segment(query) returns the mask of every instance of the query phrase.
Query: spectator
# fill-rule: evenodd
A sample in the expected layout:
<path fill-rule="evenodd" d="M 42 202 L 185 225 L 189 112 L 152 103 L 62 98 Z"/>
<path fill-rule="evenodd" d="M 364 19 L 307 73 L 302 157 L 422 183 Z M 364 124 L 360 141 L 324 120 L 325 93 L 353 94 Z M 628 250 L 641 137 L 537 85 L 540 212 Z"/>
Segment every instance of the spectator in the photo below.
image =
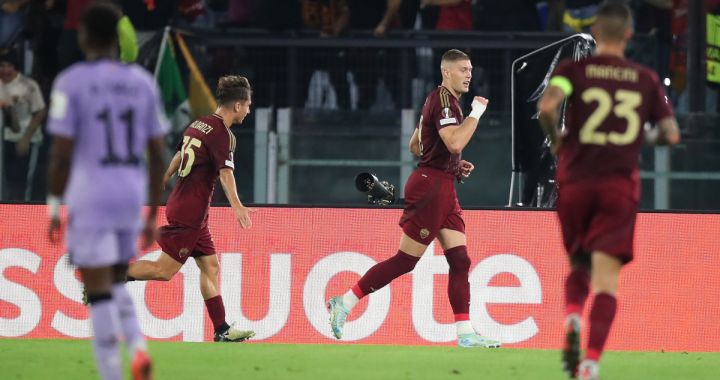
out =
<path fill-rule="evenodd" d="M 5 188 L 3 192 L 5 200 L 29 200 L 40 145 L 42 138 L 40 127 L 46 115 L 45 104 L 38 85 L 34 80 L 19 73 L 16 60 L 12 54 L 2 54 L 0 58 L 0 106 L 3 116 L 0 122 L 0 128 L 5 128 L 4 133 L 5 139 L 3 149 L 3 168 Z"/>
<path fill-rule="evenodd" d="M 477 0 L 475 6 L 474 14 L 476 18 L 474 22 L 475 29 L 489 31 L 536 31 L 540 30 L 540 23 L 536 6 L 536 0 Z"/>
<path fill-rule="evenodd" d="M 323 109 L 330 110 L 340 108 L 352 108 L 348 79 L 344 61 L 345 53 L 343 49 L 324 49 L 310 48 L 300 59 L 306 62 L 301 63 L 303 83 L 308 83 L 305 107 L 309 109 Z M 347 25 L 349 17 L 349 10 L 346 0 L 302 0 L 303 25 L 305 29 L 318 31 L 322 37 L 334 37 L 343 32 Z"/>
<path fill-rule="evenodd" d="M 371 110 L 395 109 L 395 104 L 399 104 L 400 88 L 400 68 L 396 63 L 400 62 L 399 49 L 379 49 L 357 48 L 355 49 L 348 49 L 347 60 L 354 81 L 357 85 L 358 96 L 357 108 Z M 372 30 L 375 37 L 384 37 L 388 30 L 400 26 L 399 9 L 400 11 L 401 0 L 348 0 L 349 12 L 349 26 L 351 30 Z"/>
<path fill-rule="evenodd" d="M 563 17 L 564 31 L 569 32 L 582 33 L 580 32 L 588 33 L 590 32 L 590 28 L 595 22 L 597 10 L 601 0 L 565 0 L 565 9 Z"/>
<path fill-rule="evenodd" d="M 24 22 L 26 5 L 31 1 L 29 0 L 7 0 L 0 2 L 0 49 L 9 47 L 13 40 L 22 28 Z"/>
<path fill-rule="evenodd" d="M 421 9 L 427 6 L 439 6 L 439 14 L 437 22 L 435 26 L 435 30 L 445 30 L 449 31 L 454 30 L 473 30 L 472 0 L 421 0 L 420 5 Z"/>
<path fill-rule="evenodd" d="M 349 0 L 350 18 L 350 28 L 354 30 L 373 30 L 374 36 L 384 36 L 387 30 L 400 25 L 399 12 L 402 0 Z"/>
<path fill-rule="evenodd" d="M 63 30 L 60 37 L 58 57 L 59 67 L 59 71 L 63 70 L 73 64 L 83 59 L 77 40 L 77 35 L 80 22 L 80 17 L 83 9 L 92 0 L 67 0 L 65 19 L 63 26 Z"/>

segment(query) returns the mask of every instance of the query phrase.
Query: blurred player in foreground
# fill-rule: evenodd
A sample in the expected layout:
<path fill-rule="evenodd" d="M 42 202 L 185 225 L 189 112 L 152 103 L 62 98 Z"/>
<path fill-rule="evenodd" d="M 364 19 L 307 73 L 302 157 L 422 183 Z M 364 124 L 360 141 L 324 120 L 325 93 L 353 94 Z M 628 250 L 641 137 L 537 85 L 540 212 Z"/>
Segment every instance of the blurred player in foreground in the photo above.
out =
<path fill-rule="evenodd" d="M 234 166 L 233 154 L 236 142 L 230 128 L 233 124 L 241 123 L 250 112 L 251 98 L 251 87 L 246 77 L 230 75 L 220 78 L 216 94 L 219 105 L 215 113 L 198 119 L 191 123 L 185 131 L 177 152 L 168 167 L 164 177 L 165 185 L 176 172 L 179 178 L 167 202 L 166 215 L 169 224 L 160 228 L 158 242 L 163 251 L 157 261 L 138 260 L 130 265 L 127 280 L 158 280 L 169 281 L 192 256 L 200 269 L 200 289 L 214 328 L 214 341 L 219 342 L 242 342 L 254 336 L 254 332 L 238 330 L 234 325 L 229 325 L 225 319 L 225 310 L 218 283 L 219 265 L 214 244 L 208 226 L 208 213 L 213 192 L 218 178 L 242 228 L 249 228 L 251 224 L 250 213 L 255 210 L 243 206 L 238 196 L 233 172 Z"/>
<path fill-rule="evenodd" d="M 396 255 L 374 266 L 344 295 L 331 298 L 328 303 L 332 333 L 339 340 L 348 314 L 360 299 L 371 293 L 380 289 L 398 277 L 413 270 L 430 243 L 437 237 L 444 250 L 449 267 L 448 297 L 455 317 L 459 347 L 499 347 L 501 343 L 483 337 L 476 333 L 469 319 L 470 290 L 468 278 L 471 261 L 467 253 L 465 227 L 455 189 L 454 181 L 469 177 L 474 168 L 473 164 L 461 159 L 461 152 L 469 142 L 488 103 L 487 99 L 478 96 L 473 100 L 471 113 L 464 119 L 459 102 L 460 95 L 468 92 L 472 74 L 472 67 L 469 57 L 463 52 L 453 49 L 443 55 L 441 65 L 443 83 L 430 93 L 425 102 L 419 124 L 410 140 L 409 149 L 420 158 L 419 166 L 408 179 L 405 189 L 405 208 L 399 224 L 403 230 L 399 250 Z"/>
<path fill-rule="evenodd" d="M 625 47 L 632 34 L 632 14 L 625 4 L 606 3 L 598 11 L 597 20 L 592 30 L 598 46 L 595 55 L 577 62 L 569 60 L 560 63 L 550 80 L 548 89 L 538 103 L 541 125 L 551 142 L 551 150 L 559 156 L 556 177 L 559 188 L 557 208 L 565 246 L 572 268 L 566 280 L 566 339 L 563 355 L 564 369 L 571 378 L 599 379 L 599 361 L 617 309 L 616 294 L 621 267 L 633 259 L 633 237 L 640 192 L 638 161 L 643 140 L 652 144 L 676 144 L 680 138 L 676 120 L 656 74 L 649 69 L 624 58 Z M 591 286 L 594 296 L 589 317 L 590 326 L 585 359 L 580 363 L 581 314 Z M 559 106 L 568 99 L 564 130 L 559 130 Z M 657 123 L 657 128 L 643 132 L 646 122 Z"/>
<path fill-rule="evenodd" d="M 60 224 L 59 213 L 60 197 L 64 195 L 68 208 L 67 244 L 71 263 L 79 267 L 90 306 L 90 314 L 95 337 L 93 343 L 99 374 L 106 380 L 119 380 L 123 378 L 121 357 L 117 343 L 122 336 L 130 352 L 133 379 L 149 379 L 151 374 L 151 364 L 146 343 L 138 322 L 132 300 L 124 285 L 129 260 L 136 255 L 136 241 L 142 226 L 141 209 L 149 200 L 150 208 L 145 220 L 143 232 L 146 246 L 152 244 L 155 231 L 156 208 L 161 196 L 164 142 L 163 137 L 168 128 L 154 79 L 139 66 L 121 64 L 117 59 L 117 23 L 121 13 L 116 6 L 100 1 L 91 3 L 83 12 L 78 38 L 86 60 L 70 67 L 59 75 L 52 90 L 48 132 L 54 136 L 50 159 L 48 204 L 51 220 L 49 232 L 51 241 L 57 241 Z M 147 164 L 144 158 L 147 151 Z"/>

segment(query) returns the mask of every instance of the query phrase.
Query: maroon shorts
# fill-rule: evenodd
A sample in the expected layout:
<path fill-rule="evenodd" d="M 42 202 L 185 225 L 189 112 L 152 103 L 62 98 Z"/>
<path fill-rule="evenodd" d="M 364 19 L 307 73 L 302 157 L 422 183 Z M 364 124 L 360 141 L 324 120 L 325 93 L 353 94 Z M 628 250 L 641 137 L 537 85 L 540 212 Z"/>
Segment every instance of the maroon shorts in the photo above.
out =
<path fill-rule="evenodd" d="M 414 240 L 426 245 L 430 244 L 437 236 L 440 230 L 444 228 L 465 232 L 465 224 L 462 217 L 462 212 L 455 192 L 455 177 L 440 170 L 426 167 L 420 167 L 413 172 L 406 183 L 404 191 L 405 200 L 404 211 L 399 223 L 405 234 Z"/>
<path fill-rule="evenodd" d="M 216 253 L 213 241 L 207 225 L 198 229 L 185 226 L 178 224 L 171 223 L 171 224 L 160 227 L 157 241 L 163 251 L 177 261 L 183 264 L 191 257 L 215 255 Z"/>
<path fill-rule="evenodd" d="M 639 200 L 638 184 L 632 179 L 619 177 L 608 179 L 562 184 L 559 188 L 557 210 L 562 231 L 565 248 L 570 256 L 577 255 L 588 255 L 595 251 L 600 251 L 618 258 L 624 263 L 630 262 L 633 258 L 633 242 L 636 216 Z"/>

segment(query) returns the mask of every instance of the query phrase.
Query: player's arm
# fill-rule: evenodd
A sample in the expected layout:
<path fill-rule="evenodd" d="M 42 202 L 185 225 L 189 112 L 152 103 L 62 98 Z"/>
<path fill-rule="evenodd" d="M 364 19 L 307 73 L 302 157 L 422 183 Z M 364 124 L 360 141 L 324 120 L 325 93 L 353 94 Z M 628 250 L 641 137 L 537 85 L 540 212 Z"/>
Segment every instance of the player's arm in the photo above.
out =
<path fill-rule="evenodd" d="M 148 199 L 149 211 L 147 215 L 144 230 L 145 239 L 144 248 L 148 248 L 154 241 L 155 226 L 157 213 L 157 208 L 161 201 L 163 186 L 163 182 L 161 178 L 163 171 L 164 152 L 165 146 L 163 137 L 155 137 L 150 140 L 148 146 L 148 170 L 149 188 Z"/>
<path fill-rule="evenodd" d="M 409 148 L 412 153 L 416 156 L 420 157 L 421 155 L 419 136 L 419 127 L 414 130 L 414 131 L 409 142 Z"/>
<path fill-rule="evenodd" d="M 162 187 L 163 189 L 166 188 L 169 182 L 172 178 L 178 171 L 180 167 L 181 163 L 182 156 L 180 151 L 177 151 L 171 160 L 163 176 Z"/>
<path fill-rule="evenodd" d="M 680 142 L 680 133 L 677 121 L 673 116 L 663 118 L 657 123 L 657 127 L 649 130 L 645 132 L 645 139 L 648 144 L 655 145 L 674 145 Z"/>
<path fill-rule="evenodd" d="M 459 154 L 469 142 L 473 135 L 477 127 L 480 118 L 487 108 L 488 100 L 482 97 L 476 96 L 473 101 L 472 106 L 472 111 L 464 121 L 459 125 L 449 125 L 439 129 L 439 134 L 444 143 L 449 151 L 454 154 Z"/>
<path fill-rule="evenodd" d="M 558 86 L 553 84 L 551 84 L 544 93 L 538 103 L 539 121 L 541 127 L 550 140 L 553 152 L 557 152 L 560 142 L 560 131 L 558 127 L 560 116 L 559 108 L 566 96 L 566 92 Z"/>
<path fill-rule="evenodd" d="M 246 207 L 242 204 L 238 196 L 233 170 L 232 168 L 227 167 L 220 169 L 219 174 L 220 181 L 227 199 L 235 212 L 237 218 L 240 223 L 242 228 L 249 228 L 252 224 L 249 213 L 255 210 Z"/>
<path fill-rule="evenodd" d="M 70 172 L 71 163 L 74 147 L 74 140 L 63 136 L 55 136 L 51 147 L 49 160 L 48 175 L 48 198 L 47 200 L 50 217 L 49 239 L 54 243 L 58 240 L 57 232 L 60 228 L 59 211 L 62 196 L 66 187 Z"/>

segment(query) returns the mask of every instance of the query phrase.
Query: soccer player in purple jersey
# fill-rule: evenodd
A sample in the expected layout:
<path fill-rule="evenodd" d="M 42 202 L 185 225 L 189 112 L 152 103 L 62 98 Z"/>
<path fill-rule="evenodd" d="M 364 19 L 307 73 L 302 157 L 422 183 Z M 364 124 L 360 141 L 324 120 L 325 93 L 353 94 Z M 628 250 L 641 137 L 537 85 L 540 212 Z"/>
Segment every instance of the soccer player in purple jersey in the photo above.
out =
<path fill-rule="evenodd" d="M 124 65 L 117 60 L 117 37 L 116 26 L 121 12 L 112 3 L 94 2 L 83 11 L 78 38 L 86 60 L 70 67 L 59 75 L 53 86 L 48 131 L 54 136 L 50 160 L 48 201 L 51 218 L 49 233 L 51 241 L 55 242 L 60 227 L 59 210 L 60 197 L 64 196 L 68 209 L 67 243 L 71 263 L 79 267 L 90 306 L 90 316 L 95 337 L 93 343 L 98 370 L 102 378 L 108 380 L 122 380 L 122 361 L 118 346 L 119 338 L 123 338 L 130 353 L 133 379 L 150 379 L 151 365 L 146 343 L 138 322 L 132 300 L 124 285 L 128 261 L 136 255 L 136 242 L 139 232 L 143 230 L 146 247 L 153 243 L 156 209 L 161 197 L 164 142 L 163 137 L 168 128 L 162 109 L 157 87 L 151 75 L 137 65 Z M 142 226 L 142 208 L 148 200 L 151 207 Z"/>
<path fill-rule="evenodd" d="M 163 251 L 157 261 L 139 260 L 131 264 L 128 271 L 128 281 L 143 280 L 169 280 L 176 274 L 189 258 L 193 257 L 200 270 L 200 288 L 206 307 L 214 328 L 214 342 L 242 342 L 254 336 L 255 332 L 241 330 L 226 322 L 224 305 L 219 289 L 218 277 L 219 265 L 214 244 L 208 226 L 208 213 L 213 192 L 218 178 L 242 228 L 249 228 L 251 224 L 250 213 L 255 210 L 243 206 L 238 196 L 233 172 L 234 168 L 233 152 L 237 141 L 230 129 L 231 125 L 241 123 L 250 112 L 252 90 L 247 79 L 241 76 L 229 75 L 219 78 L 217 93 L 219 105 L 215 113 L 195 120 L 186 128 L 176 153 L 165 173 L 165 183 L 177 172 L 178 180 L 169 197 L 166 209 L 168 224 L 160 228 L 158 242 Z"/>
<path fill-rule="evenodd" d="M 453 48 L 442 56 L 441 69 L 443 81 L 426 99 L 418 126 L 415 130 L 409 144 L 410 151 L 421 158 L 418 167 L 408 179 L 405 189 L 405 208 L 399 223 L 403 230 L 399 250 L 396 255 L 374 266 L 344 295 L 331 298 L 328 303 L 332 333 L 340 340 L 346 318 L 359 299 L 382 288 L 398 277 L 413 270 L 418 261 L 432 241 L 437 237 L 444 250 L 449 267 L 448 297 L 455 317 L 459 347 L 500 347 L 500 342 L 485 338 L 476 333 L 469 320 L 470 287 L 468 281 L 470 262 L 466 246 L 465 226 L 454 186 L 455 179 L 467 178 L 474 169 L 473 164 L 461 159 L 461 152 L 469 142 L 488 103 L 487 98 L 474 97 L 471 113 L 465 119 L 459 102 L 460 95 L 468 92 L 471 78 L 472 66 L 468 55 Z"/>
<path fill-rule="evenodd" d="M 606 3 L 598 10 L 597 19 L 592 31 L 598 45 L 594 55 L 577 62 L 569 60 L 560 63 L 551 78 L 548 89 L 538 103 L 541 125 L 550 140 L 552 151 L 558 155 L 556 178 L 559 188 L 557 210 L 565 245 L 571 264 L 571 271 L 565 282 L 566 318 L 565 322 L 566 338 L 562 356 L 564 369 L 571 378 L 599 379 L 599 361 L 617 309 L 616 294 L 621 267 L 633 259 L 633 237 L 640 192 L 638 161 L 643 141 L 653 144 L 676 144 L 680 138 L 676 120 L 656 74 L 651 70 L 624 58 L 625 47 L 632 34 L 632 15 L 626 4 Z M 590 326 L 585 359 L 580 363 L 581 314 L 591 286 L 594 296 L 589 317 Z M 558 130 L 559 107 L 567 99 L 565 130 Z M 643 132 L 647 122 L 658 124 L 656 128 Z"/>

